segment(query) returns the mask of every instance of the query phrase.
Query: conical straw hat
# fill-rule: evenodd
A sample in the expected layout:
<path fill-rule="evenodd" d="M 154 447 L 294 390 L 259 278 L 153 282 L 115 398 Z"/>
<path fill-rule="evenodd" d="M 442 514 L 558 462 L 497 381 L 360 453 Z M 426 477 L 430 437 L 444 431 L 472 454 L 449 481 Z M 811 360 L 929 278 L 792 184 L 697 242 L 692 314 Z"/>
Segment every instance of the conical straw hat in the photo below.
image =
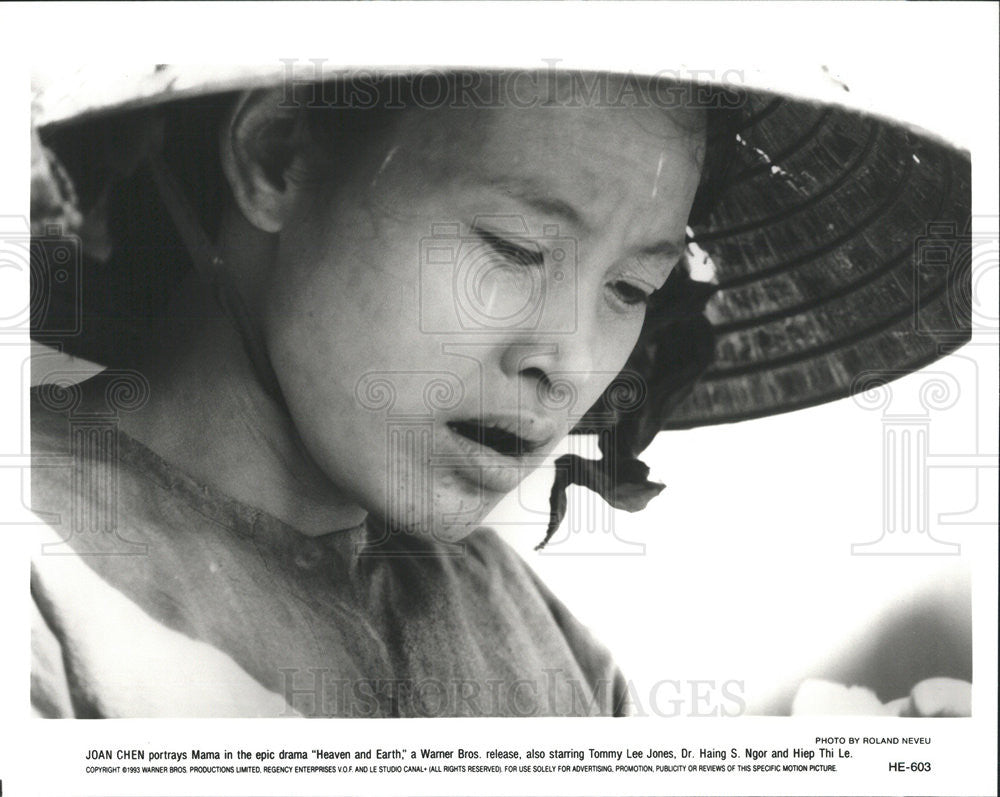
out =
<path fill-rule="evenodd" d="M 718 286 L 705 311 L 715 330 L 715 361 L 686 398 L 666 411 L 659 428 L 683 428 L 752 418 L 801 408 L 838 398 L 864 387 L 864 375 L 875 369 L 890 379 L 908 373 L 957 348 L 970 338 L 971 286 L 969 231 L 971 198 L 969 154 L 931 133 L 845 104 L 851 97 L 830 88 L 831 80 L 799 80 L 793 92 L 740 87 L 745 111 L 735 150 L 735 162 L 709 216 L 693 227 L 701 271 Z M 58 161 L 58 146 L 50 143 L 99 120 L 168 102 L 275 84 L 288 77 L 286 65 L 259 67 L 203 68 L 160 66 L 122 71 L 87 69 L 38 75 L 34 83 L 34 125 Z M 53 332 L 43 317 L 33 327 L 34 335 L 101 362 L 111 363 L 129 338 L 128 324 L 151 309 L 132 312 L 128 306 L 88 308 L 85 294 L 81 320 L 73 329 Z M 36 305 L 47 310 L 59 304 L 59 287 L 51 280 L 37 280 Z M 51 187 L 53 167 L 46 162 L 36 169 L 38 194 Z M 32 225 L 36 233 L 44 232 L 42 215 Z"/>

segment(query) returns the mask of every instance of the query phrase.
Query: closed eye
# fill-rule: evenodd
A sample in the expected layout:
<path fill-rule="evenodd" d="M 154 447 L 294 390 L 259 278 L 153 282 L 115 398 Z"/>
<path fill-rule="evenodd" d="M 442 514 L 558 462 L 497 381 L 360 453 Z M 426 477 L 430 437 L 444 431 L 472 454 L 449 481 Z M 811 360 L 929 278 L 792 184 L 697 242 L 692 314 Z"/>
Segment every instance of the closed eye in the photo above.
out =
<path fill-rule="evenodd" d="M 651 298 L 651 294 L 627 282 L 620 280 L 612 283 L 611 287 L 619 301 L 628 306 L 634 306 L 647 305 Z"/>
<path fill-rule="evenodd" d="M 479 238 L 495 252 L 516 265 L 541 267 L 544 263 L 544 257 L 541 250 L 536 248 L 529 249 L 481 228 L 476 227 L 472 230 Z"/>

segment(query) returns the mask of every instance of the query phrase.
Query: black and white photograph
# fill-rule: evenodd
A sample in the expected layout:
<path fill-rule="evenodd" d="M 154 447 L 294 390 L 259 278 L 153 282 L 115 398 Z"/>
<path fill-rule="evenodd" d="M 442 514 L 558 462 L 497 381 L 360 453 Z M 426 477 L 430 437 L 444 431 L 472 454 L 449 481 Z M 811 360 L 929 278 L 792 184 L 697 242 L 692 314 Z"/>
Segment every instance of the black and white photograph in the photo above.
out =
<path fill-rule="evenodd" d="M 12 179 L 23 202 L 3 215 L 4 361 L 12 394 L 3 455 L 6 602 L 11 608 L 4 724 L 27 741 L 58 740 L 50 763 L 4 751 L 0 780 L 38 794 L 539 793 L 985 793 L 996 774 L 997 302 L 996 67 L 950 42 L 945 51 L 983 74 L 945 77 L 946 63 L 916 71 L 943 15 L 933 4 L 658 4 L 502 3 L 236 4 L 229 51 L 208 51 L 207 21 L 230 23 L 223 6 L 194 3 L 169 24 L 174 37 L 192 30 L 191 50 L 139 44 L 164 11 L 121 4 L 147 26 L 131 44 L 98 44 L 126 23 L 111 5 L 91 3 L 93 38 L 57 53 L 78 13 L 58 4 L 18 8 L 20 28 L 64 8 L 52 40 L 20 66 Z M 701 50 L 652 29 L 706 25 L 714 9 L 733 24 Z M 783 6 L 794 45 L 739 29 L 739 19 L 777 19 Z M 955 3 L 955 38 L 975 19 L 995 46 L 996 12 Z M 255 46 L 266 12 L 301 35 Z M 844 41 L 807 44 L 840 9 Z M 880 19 L 910 36 L 872 51 Z M 321 49 L 319 28 L 340 25 L 335 42 Z"/>

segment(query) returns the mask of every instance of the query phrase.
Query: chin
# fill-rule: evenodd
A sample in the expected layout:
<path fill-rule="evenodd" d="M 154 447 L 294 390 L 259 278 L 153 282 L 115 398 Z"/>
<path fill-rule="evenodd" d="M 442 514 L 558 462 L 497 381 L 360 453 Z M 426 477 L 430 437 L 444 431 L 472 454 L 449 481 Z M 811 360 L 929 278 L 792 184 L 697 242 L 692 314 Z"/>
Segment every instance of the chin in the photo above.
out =
<path fill-rule="evenodd" d="M 394 492 L 397 498 L 385 511 L 371 513 L 376 517 L 388 518 L 394 534 L 404 534 L 417 541 L 422 540 L 428 544 L 441 543 L 447 544 L 459 542 L 478 528 L 487 514 L 500 502 L 506 493 L 491 490 L 483 485 L 454 474 L 439 475 L 432 486 L 425 473 L 418 471 L 415 478 L 409 479 Z"/>
<path fill-rule="evenodd" d="M 418 546 L 422 547 L 449 546 L 460 542 L 481 526 L 479 522 L 455 521 L 429 521 L 425 519 L 417 519 L 404 514 L 390 518 L 389 523 L 391 530 L 388 535 L 381 538 L 376 537 L 373 545 L 376 549 L 382 544 L 389 544 L 394 537 L 398 541 L 401 536 L 406 538 L 407 548 Z M 375 519 L 375 529 L 381 521 Z"/>

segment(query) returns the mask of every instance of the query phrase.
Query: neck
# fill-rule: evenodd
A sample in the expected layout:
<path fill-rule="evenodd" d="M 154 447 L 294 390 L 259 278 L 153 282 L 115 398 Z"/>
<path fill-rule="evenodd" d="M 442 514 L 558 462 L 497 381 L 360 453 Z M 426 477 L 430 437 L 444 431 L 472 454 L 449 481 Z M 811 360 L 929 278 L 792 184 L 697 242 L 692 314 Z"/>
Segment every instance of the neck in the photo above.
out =
<path fill-rule="evenodd" d="M 122 430 L 199 481 L 274 516 L 307 534 L 318 535 L 360 524 L 366 512 L 327 479 L 305 450 L 270 377 L 261 373 L 261 364 L 229 313 L 222 313 L 210 287 L 191 279 L 177 298 L 169 325 L 162 331 L 160 346 L 141 370 L 150 381 L 150 400 L 139 412 L 122 415 Z"/>

